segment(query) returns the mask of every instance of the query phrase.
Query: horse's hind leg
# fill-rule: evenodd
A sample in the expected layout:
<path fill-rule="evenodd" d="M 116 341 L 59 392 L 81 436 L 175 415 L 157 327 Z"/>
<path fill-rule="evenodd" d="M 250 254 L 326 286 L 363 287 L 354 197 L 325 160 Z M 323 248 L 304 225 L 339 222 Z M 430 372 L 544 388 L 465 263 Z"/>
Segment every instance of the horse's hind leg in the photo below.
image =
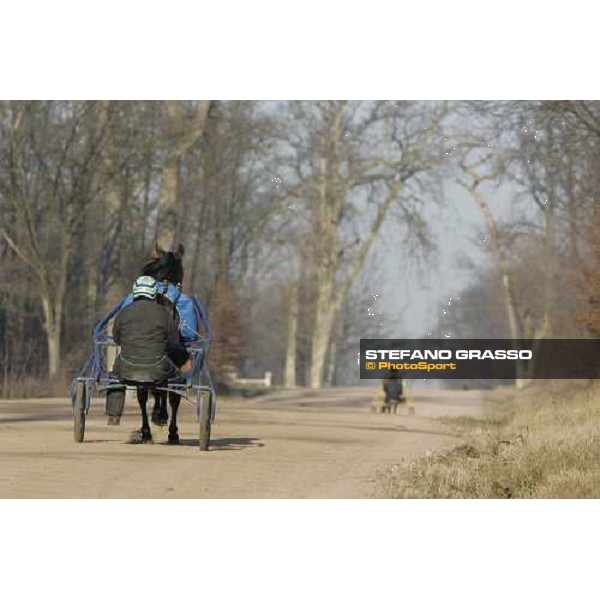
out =
<path fill-rule="evenodd" d="M 169 426 L 168 443 L 171 444 L 179 444 L 179 439 L 177 421 L 177 414 L 181 401 L 181 397 L 177 394 L 173 393 L 169 393 L 169 402 L 171 409 L 171 421 Z"/>
<path fill-rule="evenodd" d="M 154 403 L 152 411 L 151 419 L 153 424 L 158 425 L 158 418 L 160 406 L 160 398 L 161 392 L 153 389 L 152 393 L 154 398 Z"/>
<path fill-rule="evenodd" d="M 140 431 L 140 437 L 139 441 L 143 443 L 152 443 L 152 436 L 148 418 L 147 409 L 148 389 L 143 387 L 138 387 L 137 392 L 138 402 L 140 406 L 142 415 L 142 427 Z"/>
<path fill-rule="evenodd" d="M 160 426 L 165 426 L 168 421 L 168 415 L 166 403 L 167 397 L 167 392 L 160 390 L 153 390 L 154 400 L 154 406 L 152 412 L 152 421 L 155 425 Z"/>

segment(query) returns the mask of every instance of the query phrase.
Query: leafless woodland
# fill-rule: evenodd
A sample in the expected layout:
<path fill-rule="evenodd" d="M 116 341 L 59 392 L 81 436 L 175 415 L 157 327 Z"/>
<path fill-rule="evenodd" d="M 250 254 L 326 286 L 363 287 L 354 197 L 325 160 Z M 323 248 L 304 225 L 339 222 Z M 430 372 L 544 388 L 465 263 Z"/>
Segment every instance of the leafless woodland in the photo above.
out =
<path fill-rule="evenodd" d="M 471 273 L 470 284 L 461 292 L 463 300 L 450 317 L 455 337 L 556 337 L 597 335 L 600 330 L 600 245 L 597 241 L 600 222 L 595 206 L 599 186 L 600 104 L 596 102 L 506 102 L 326 101 L 304 102 L 210 101 L 4 101 L 0 103 L 0 396 L 55 393 L 89 354 L 93 322 L 125 294 L 158 239 L 164 246 L 185 244 L 185 290 L 199 296 L 208 307 L 215 334 L 211 363 L 216 374 L 231 366 L 250 376 L 272 371 L 275 385 L 316 387 L 357 382 L 358 340 L 363 337 L 399 334 L 398 323 L 375 329 L 373 320 L 365 319 L 372 282 L 386 275 L 371 258 L 384 224 L 394 227 L 398 259 L 408 269 L 413 262 L 427 263 L 439 248 L 425 215 L 428 202 L 452 203 L 452 195 L 442 193 L 441 181 L 453 181 L 481 214 L 484 234 L 490 239 L 487 261 L 474 264 L 465 255 L 463 268 Z M 490 206 L 490 196 L 502 185 L 511 190 L 511 210 L 498 215 Z"/>

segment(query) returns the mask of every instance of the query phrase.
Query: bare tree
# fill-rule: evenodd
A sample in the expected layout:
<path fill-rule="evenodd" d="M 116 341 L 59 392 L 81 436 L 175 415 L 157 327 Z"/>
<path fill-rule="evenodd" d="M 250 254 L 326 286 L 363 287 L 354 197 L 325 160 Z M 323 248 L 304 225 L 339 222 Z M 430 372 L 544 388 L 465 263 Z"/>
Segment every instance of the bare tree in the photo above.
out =
<path fill-rule="evenodd" d="M 296 182 L 289 197 L 303 203 L 311 221 L 316 293 L 312 336 L 309 385 L 314 388 L 322 386 L 326 358 L 337 316 L 363 267 L 367 256 L 392 207 L 396 207 L 406 223 L 422 224 L 419 214 L 420 191 L 418 184 L 441 160 L 441 122 L 446 113 L 444 105 L 404 102 L 389 102 L 356 103 L 340 101 L 327 101 L 315 103 L 299 103 L 291 107 L 294 120 L 290 137 L 293 146 L 287 175 Z M 309 134 L 305 135 L 297 129 L 298 123 Z"/>
<path fill-rule="evenodd" d="M 43 312 L 43 319 L 47 340 L 49 377 L 57 377 L 60 367 L 60 350 L 64 305 L 74 237 L 82 225 L 87 208 L 97 195 L 101 182 L 99 174 L 107 125 L 107 120 L 100 117 L 100 104 L 91 102 L 33 102 L 10 104 L 1 124 L 2 130 L 0 193 L 7 207 L 0 229 L 0 234 L 14 253 L 35 274 Z"/>

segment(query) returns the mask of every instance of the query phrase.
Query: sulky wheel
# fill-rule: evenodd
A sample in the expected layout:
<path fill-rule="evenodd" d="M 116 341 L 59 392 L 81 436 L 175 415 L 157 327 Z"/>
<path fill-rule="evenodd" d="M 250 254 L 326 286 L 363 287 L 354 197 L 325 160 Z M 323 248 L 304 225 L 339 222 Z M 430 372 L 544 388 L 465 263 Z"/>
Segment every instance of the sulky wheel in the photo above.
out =
<path fill-rule="evenodd" d="M 199 403 L 199 447 L 200 451 L 208 451 L 210 441 L 212 414 L 212 406 L 213 396 L 212 391 L 202 390 L 198 390 L 197 402 Z"/>
<path fill-rule="evenodd" d="M 75 391 L 75 397 L 73 405 L 74 427 L 74 436 L 75 442 L 81 443 L 84 439 L 86 415 L 86 386 L 84 381 L 77 381 Z"/>

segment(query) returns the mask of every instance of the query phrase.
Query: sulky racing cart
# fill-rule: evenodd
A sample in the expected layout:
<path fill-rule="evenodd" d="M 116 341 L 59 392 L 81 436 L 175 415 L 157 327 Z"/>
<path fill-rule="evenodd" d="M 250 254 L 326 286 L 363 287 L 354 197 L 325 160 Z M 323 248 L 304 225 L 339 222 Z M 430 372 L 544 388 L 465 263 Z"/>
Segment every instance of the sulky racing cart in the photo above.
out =
<path fill-rule="evenodd" d="M 116 354 L 116 344 L 109 332 L 109 325 L 118 312 L 133 300 L 131 295 L 127 296 L 116 306 L 99 320 L 93 331 L 93 351 L 85 366 L 72 381 L 70 395 L 73 411 L 75 441 L 80 443 L 84 440 L 86 420 L 93 396 L 108 396 L 116 393 L 125 394 L 125 389 L 136 389 L 140 386 L 176 394 L 186 401 L 194 405 L 199 427 L 199 449 L 205 451 L 209 448 L 211 428 L 216 412 L 216 395 L 207 363 L 207 359 L 211 341 L 211 327 L 205 308 L 196 297 L 182 294 L 180 287 L 165 282 L 159 291 L 177 310 L 182 345 L 189 353 L 193 365 L 189 374 L 163 382 L 143 382 L 121 381 L 114 372 L 110 370 L 109 356 Z"/>

